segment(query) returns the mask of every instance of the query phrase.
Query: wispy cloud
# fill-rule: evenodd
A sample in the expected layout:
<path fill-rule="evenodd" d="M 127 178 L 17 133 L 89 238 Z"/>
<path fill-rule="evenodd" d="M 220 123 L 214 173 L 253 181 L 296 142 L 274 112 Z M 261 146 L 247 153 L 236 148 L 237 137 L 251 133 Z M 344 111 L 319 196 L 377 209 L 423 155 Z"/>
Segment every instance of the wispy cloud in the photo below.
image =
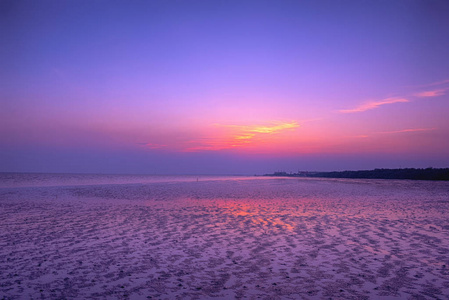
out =
<path fill-rule="evenodd" d="M 402 134 L 420 132 L 433 131 L 438 129 L 436 128 L 410 128 L 406 129 L 390 131 L 373 132 L 369 134 L 363 134 L 354 136 L 350 136 L 350 138 L 361 139 L 365 139 L 373 137 L 377 137 L 385 135 Z"/>
<path fill-rule="evenodd" d="M 426 84 L 412 87 L 416 90 L 420 90 L 419 92 L 415 92 L 415 93 L 411 95 L 418 98 L 429 97 L 435 97 L 445 95 L 447 90 L 449 90 L 449 79 L 448 79 Z"/>
<path fill-rule="evenodd" d="M 406 98 L 421 98 L 436 97 L 441 96 L 446 94 L 449 89 L 449 79 L 414 87 L 416 89 L 421 89 L 421 91 L 409 94 L 404 96 L 392 97 L 377 101 L 368 102 L 354 108 L 350 109 L 342 109 L 337 112 L 344 113 L 353 113 L 362 112 L 378 108 L 384 105 L 398 103 L 411 102 Z"/>
<path fill-rule="evenodd" d="M 376 132 L 379 134 L 390 134 L 405 133 L 414 132 L 431 131 L 438 129 L 436 128 L 415 128 L 411 129 L 406 129 L 394 131 Z"/>
<path fill-rule="evenodd" d="M 416 88 L 426 88 L 431 87 L 444 85 L 449 84 L 449 79 L 445 79 L 447 80 L 443 80 L 435 82 L 434 82 L 427 84 L 420 85 L 416 86 L 413 87 Z"/>
<path fill-rule="evenodd" d="M 151 143 L 146 143 L 146 142 L 144 143 L 137 143 L 140 145 L 150 149 L 161 149 L 167 147 L 167 145 Z"/>
<path fill-rule="evenodd" d="M 380 107 L 380 106 L 389 104 L 400 103 L 409 102 L 409 100 L 404 98 L 388 98 L 378 101 L 369 102 L 352 109 L 347 109 L 339 110 L 340 113 L 353 113 L 362 112 Z"/>
<path fill-rule="evenodd" d="M 194 140 L 189 142 L 190 145 L 184 150 L 188 152 L 221 150 L 238 148 L 247 145 L 262 141 L 270 138 L 270 136 L 276 135 L 286 131 L 293 130 L 300 126 L 296 121 L 289 122 L 271 122 L 266 125 L 232 125 L 214 124 L 214 126 L 225 130 L 224 136 L 217 138 L 205 138 Z"/>
<path fill-rule="evenodd" d="M 420 92 L 415 94 L 414 96 L 419 97 L 435 97 L 445 95 L 446 91 L 446 89 L 439 89 L 435 90 L 432 90 Z"/>
<path fill-rule="evenodd" d="M 245 135 L 257 133 L 262 133 L 271 134 L 276 133 L 280 131 L 297 128 L 300 125 L 295 121 L 291 121 L 293 122 L 272 122 L 271 124 L 267 125 L 253 125 L 249 126 L 233 125 L 224 125 L 217 124 L 215 125 L 219 126 L 227 127 L 235 129 L 240 132 L 245 136 Z"/>

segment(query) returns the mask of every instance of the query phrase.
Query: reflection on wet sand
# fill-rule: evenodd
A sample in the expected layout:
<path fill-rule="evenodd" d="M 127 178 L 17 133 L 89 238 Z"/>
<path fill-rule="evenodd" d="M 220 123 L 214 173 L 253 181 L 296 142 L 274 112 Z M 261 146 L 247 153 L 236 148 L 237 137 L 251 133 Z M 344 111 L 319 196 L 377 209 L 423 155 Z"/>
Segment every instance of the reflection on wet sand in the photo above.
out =
<path fill-rule="evenodd" d="M 383 297 L 412 298 L 444 298 L 449 292 L 449 222 L 447 215 L 449 204 L 449 191 L 447 183 L 346 180 L 232 180 L 193 182 L 26 188 L 0 189 L 1 218 L 0 253 L 1 264 L 0 293 L 8 298 L 74 298 L 197 299 L 214 297 L 220 299 L 242 298 L 257 299 L 319 299 L 323 298 L 360 299 Z"/>

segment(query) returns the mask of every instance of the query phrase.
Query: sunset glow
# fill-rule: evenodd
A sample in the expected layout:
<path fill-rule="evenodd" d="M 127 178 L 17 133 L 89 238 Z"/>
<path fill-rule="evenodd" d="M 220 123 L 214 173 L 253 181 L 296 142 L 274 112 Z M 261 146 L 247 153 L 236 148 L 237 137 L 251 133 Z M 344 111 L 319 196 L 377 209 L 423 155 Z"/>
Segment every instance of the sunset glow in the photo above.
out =
<path fill-rule="evenodd" d="M 0 49 L 4 61 L 0 70 L 2 84 L 0 120 L 1 171 L 67 172 L 208 173 L 252 174 L 283 170 L 311 169 L 321 170 L 408 166 L 413 167 L 449 167 L 449 62 L 447 58 L 449 18 L 444 14 L 447 4 L 407 4 L 401 1 L 371 2 L 350 1 L 343 4 L 330 1 L 297 2 L 230 2 L 223 5 L 207 1 L 179 3 L 153 1 L 149 2 L 79 5 L 75 2 L 44 2 L 32 2 L 32 7 L 19 3 L 10 4 L 2 21 L 5 44 Z"/>

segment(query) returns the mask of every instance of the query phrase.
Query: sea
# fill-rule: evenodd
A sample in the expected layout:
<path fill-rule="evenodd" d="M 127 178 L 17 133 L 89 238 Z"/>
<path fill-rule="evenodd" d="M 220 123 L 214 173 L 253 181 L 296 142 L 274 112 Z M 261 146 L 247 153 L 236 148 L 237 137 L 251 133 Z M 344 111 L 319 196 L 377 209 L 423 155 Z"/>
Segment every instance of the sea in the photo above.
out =
<path fill-rule="evenodd" d="M 99 185 L 112 184 L 138 184 L 161 183 L 189 182 L 204 181 L 235 180 L 242 180 L 260 178 L 253 176 L 231 175 L 165 175 L 119 174 L 82 174 L 60 173 L 0 173 L 0 188 L 26 187 L 65 186 Z"/>

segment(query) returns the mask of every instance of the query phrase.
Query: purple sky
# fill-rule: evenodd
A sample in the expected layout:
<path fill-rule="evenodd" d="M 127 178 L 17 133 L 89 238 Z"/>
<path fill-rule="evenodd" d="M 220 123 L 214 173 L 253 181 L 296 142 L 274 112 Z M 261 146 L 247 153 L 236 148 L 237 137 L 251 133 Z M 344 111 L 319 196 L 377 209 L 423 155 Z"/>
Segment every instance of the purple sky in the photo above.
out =
<path fill-rule="evenodd" d="M 0 171 L 180 174 L 258 174 L 276 171 L 361 169 L 411 167 L 449 167 L 449 1 L 386 1 L 0 1 Z"/>

